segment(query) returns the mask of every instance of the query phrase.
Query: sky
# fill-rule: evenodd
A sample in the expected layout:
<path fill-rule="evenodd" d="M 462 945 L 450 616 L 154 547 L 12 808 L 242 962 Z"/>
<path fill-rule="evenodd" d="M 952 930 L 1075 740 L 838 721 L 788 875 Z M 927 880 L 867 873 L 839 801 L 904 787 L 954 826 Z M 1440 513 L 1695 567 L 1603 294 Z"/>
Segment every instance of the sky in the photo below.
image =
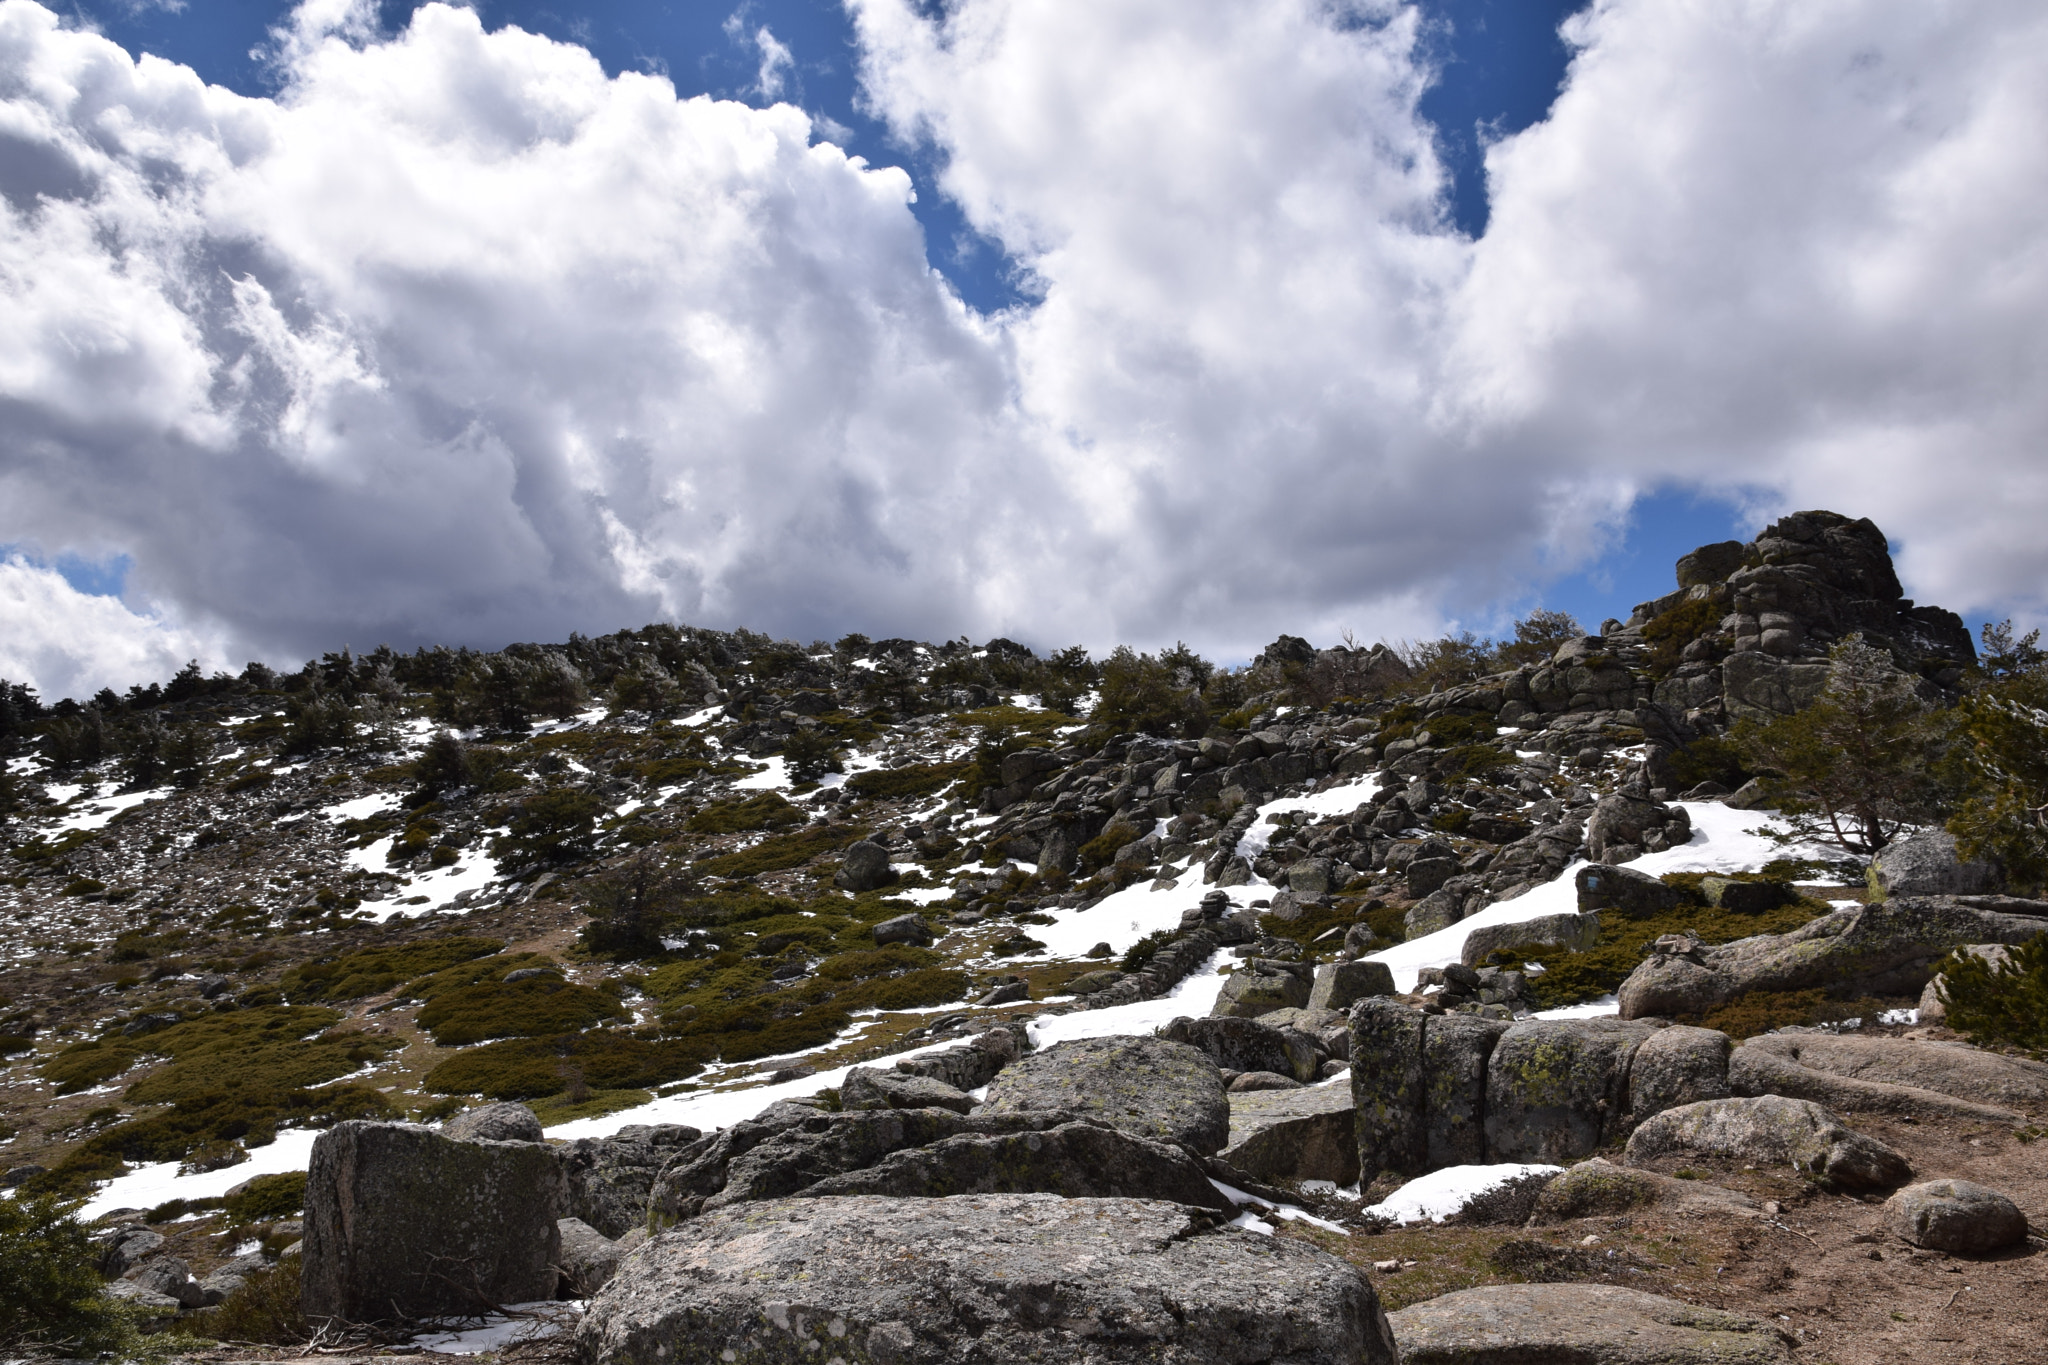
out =
<path fill-rule="evenodd" d="M 1039 646 L 1189 643 L 1220 660 L 1246 659 L 1276 634 L 1401 640 L 1457 628 L 1496 633 L 1538 604 L 1596 622 L 1669 589 L 1676 555 L 1810 506 L 1873 518 L 1891 537 L 1908 592 L 1979 618 L 2044 619 L 2048 293 L 2048 11 L 2012 0 L 1940 7 L 1904 1 L 1106 0 L 1079 8 L 1000 0 L 752 0 L 744 5 L 252 3 L 0 0 L 0 672 L 54 696 L 166 676 L 185 660 L 287 663 L 330 648 L 557 639 L 667 619 L 798 637 L 1007 635 Z"/>

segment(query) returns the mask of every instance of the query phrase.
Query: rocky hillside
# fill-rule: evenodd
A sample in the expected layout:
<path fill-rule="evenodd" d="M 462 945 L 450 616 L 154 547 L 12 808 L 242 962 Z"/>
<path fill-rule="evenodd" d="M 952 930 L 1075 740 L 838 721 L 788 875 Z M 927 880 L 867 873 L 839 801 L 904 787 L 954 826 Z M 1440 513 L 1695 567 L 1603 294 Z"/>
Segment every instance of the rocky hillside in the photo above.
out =
<path fill-rule="evenodd" d="M 1466 1330 L 1422 1312 L 1448 1289 L 1521 1281 L 1601 1282 L 1753 1311 L 1665 1262 L 1618 1262 L 1469 1229 L 1639 1212 L 1646 1228 L 1693 1195 L 1775 1215 L 1797 1185 L 1658 1186 L 1660 1164 L 1798 1165 L 1845 1192 L 1893 1189 L 1923 1158 L 1870 1155 L 1837 1109 L 2025 1132 L 2048 1088 L 2017 1062 L 1965 1095 L 1923 1061 L 1759 1051 L 1772 1029 L 1852 1026 L 1923 1049 L 1955 1036 L 1912 1014 L 1951 948 L 2003 953 L 2034 941 L 2048 905 L 2009 894 L 2022 865 L 1963 861 L 1933 820 L 1961 804 L 1957 730 L 1932 743 L 1947 776 L 1884 796 L 1885 852 L 1813 836 L 1840 815 L 1822 790 L 1789 825 L 1765 808 L 1799 797 L 1797 766 L 1769 767 L 1772 721 L 1817 717 L 1855 676 L 1915 725 L 1968 713 L 2025 654 L 1981 662 L 1955 614 L 1905 601 L 1876 526 L 1813 511 L 1679 560 L 1676 590 L 1589 636 L 1540 613 L 1506 643 L 1322 649 L 1283 635 L 1247 669 L 1217 669 L 1189 652 L 1037 655 L 1013 642 L 793 641 L 671 626 L 499 652 L 336 653 L 285 676 L 262 667 L 52 705 L 5 687 L 7 861 L 0 889 L 0 1139 L 10 1188 L 83 1199 L 105 1228 L 101 1269 L 158 1312 L 223 1313 L 305 1225 L 306 1312 L 360 1322 L 412 1294 L 408 1257 L 495 1257 L 497 1279 L 406 1310 L 421 1319 L 596 1288 L 652 1228 L 668 1258 L 632 1257 L 581 1337 L 593 1360 L 753 1330 L 762 1292 L 804 1259 L 799 1239 L 741 1273 L 722 1266 L 748 1201 L 799 1198 L 803 1237 L 932 1248 L 940 1226 L 1030 1223 L 1043 1257 L 1076 1255 L 1078 1200 L 1124 1208 L 1127 1279 L 1097 1286 L 1086 1312 L 1140 1317 L 1168 1285 L 1190 1306 L 1173 1350 L 1236 1360 L 1207 1336 L 1233 1320 L 1275 1361 L 1342 1339 L 1342 1359 L 1392 1359 L 1393 1341 Z M 1399 1196 L 1460 1168 L 1515 1169 L 1494 1222 L 1398 1232 Z M 406 1211 L 468 1181 L 540 1228 L 521 1265 Z M 949 1320 L 875 1320 L 856 1276 L 820 1299 L 814 1330 L 861 1319 L 870 1357 L 907 1360 L 959 1333 Z M 1727 1114 L 1648 1140 L 1658 1115 L 1773 1096 L 1820 1113 Z M 936 1256 L 927 1290 L 948 1303 L 988 1293 L 986 1267 Z M 1286 1265 L 1240 1265 L 1241 1248 L 1194 1232 L 1278 1228 Z M 1741 1317 L 1742 1359 L 1793 1359 L 1803 1339 Z M 1626 1336 L 1673 1300 L 1642 1293 L 1601 1307 Z M 672 1305 L 716 1281 L 719 1311 L 680 1326 Z M 1021 1326 L 986 1358 L 1013 1359 L 1050 1341 Z M 1469 1268 L 1390 1278 L 1437 1254 Z M 1584 1164 L 1625 1156 L 1609 1186 Z M 981 1200 L 940 1216 L 919 1200 Z"/>

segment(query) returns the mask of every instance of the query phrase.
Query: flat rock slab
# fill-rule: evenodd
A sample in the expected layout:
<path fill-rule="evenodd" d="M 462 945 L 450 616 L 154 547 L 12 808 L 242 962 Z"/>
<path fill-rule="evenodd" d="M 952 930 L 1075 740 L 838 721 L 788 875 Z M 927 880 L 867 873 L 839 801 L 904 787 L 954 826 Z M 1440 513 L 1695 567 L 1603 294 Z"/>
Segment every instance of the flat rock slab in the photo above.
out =
<path fill-rule="evenodd" d="M 1699 1307 L 1623 1287 L 1575 1284 L 1527 1284 L 1484 1287 L 1446 1294 L 1388 1316 L 1405 1365 L 1661 1365 L 1790 1365 L 1792 1342 L 1783 1332 L 1760 1319 Z"/>
<path fill-rule="evenodd" d="M 2048 1112 L 2048 1064 L 1990 1053 L 1966 1044 L 1908 1039 L 1847 1037 L 1821 1034 L 1774 1034 L 1748 1039 L 1730 1058 L 1730 1079 L 1739 1094 L 1771 1093 L 1815 1100 L 1836 1109 L 2012 1121 L 2022 1112 Z"/>
<path fill-rule="evenodd" d="M 1359 1178 L 1359 1158 L 1355 1122 L 1355 1101 L 1347 1081 L 1298 1089 L 1244 1092 L 1230 1095 L 1230 1142 L 1220 1155 L 1232 1166 L 1264 1179 L 1319 1179 L 1349 1186 Z"/>
<path fill-rule="evenodd" d="M 1624 1157 L 1631 1166 L 1671 1155 L 1697 1155 L 1765 1164 L 1783 1164 L 1830 1179 L 1847 1188 L 1885 1188 L 1903 1183 L 1913 1174 L 1905 1158 L 1884 1143 L 1846 1128 L 1832 1112 L 1811 1101 L 1772 1096 L 1704 1101 L 1668 1110 L 1642 1123 L 1629 1138 Z"/>
<path fill-rule="evenodd" d="M 1219 1067 L 1205 1051 L 1187 1044 L 1149 1037 L 1111 1036 L 1068 1041 L 1029 1055 L 1002 1071 L 989 1085 L 980 1114 L 995 1115 L 1056 1111 L 1099 1118 L 1115 1127 L 1143 1136 L 1181 1142 L 1203 1155 L 1215 1155 L 1227 1142 L 1230 1109 Z"/>
<path fill-rule="evenodd" d="M 751 1365 L 827 1365 L 834 1359 L 880 1365 L 985 1365 L 1137 1362 L 1158 1365 L 1396 1365 L 1394 1344 L 1370 1283 L 1350 1264 L 1297 1240 L 1268 1237 L 1218 1224 L 1216 1216 L 1159 1201 L 990 1195 L 929 1199 L 862 1197 L 774 1201 L 719 1210 L 660 1236 L 633 1253 L 590 1307 L 577 1335 L 584 1365 L 674 1365 L 686 1361 L 744 1361 Z"/>

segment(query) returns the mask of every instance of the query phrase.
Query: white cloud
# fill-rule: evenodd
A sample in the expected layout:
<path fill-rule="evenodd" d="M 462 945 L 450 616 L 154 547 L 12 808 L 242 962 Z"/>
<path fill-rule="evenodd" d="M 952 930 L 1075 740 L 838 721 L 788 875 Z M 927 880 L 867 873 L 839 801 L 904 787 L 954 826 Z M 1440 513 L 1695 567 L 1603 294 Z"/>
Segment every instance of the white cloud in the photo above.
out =
<path fill-rule="evenodd" d="M 872 108 L 941 155 L 944 191 L 1026 271 L 1036 302 L 993 319 L 966 310 L 930 268 L 904 173 L 845 157 L 796 109 L 686 99 L 649 75 L 606 77 L 590 54 L 435 5 L 383 36 L 366 0 L 316 0 L 277 41 L 278 97 L 250 100 L 76 30 L 27 0 L 0 0 L 0 538 L 48 557 L 78 545 L 126 550 L 136 592 L 228 630 L 238 656 L 440 640 L 491 645 L 674 618 L 802 635 L 1003 633 L 1044 642 L 1174 639 L 1243 654 L 1277 633 L 1410 633 L 1511 596 L 1599 552 L 1643 487 L 1692 483 L 1873 516 L 1907 547 L 1902 568 L 1917 596 L 1965 608 L 2003 599 L 2044 610 L 2043 358 L 2048 32 L 2037 4 L 1601 2 L 1572 29 L 1580 51 L 1551 118 L 1490 148 L 1493 226 L 1474 244 L 1447 226 L 1411 12 L 1376 0 L 1120 0 L 1085 6 L 851 0 Z M 794 67 L 756 25 L 765 98 Z"/>
<path fill-rule="evenodd" d="M 84 594 L 70 585 L 57 570 L 33 564 L 17 554 L 0 559 L 0 679 L 31 682 L 49 703 L 65 696 L 85 699 L 106 686 L 124 692 L 130 685 L 164 681 L 193 658 L 210 668 L 223 662 L 218 641 L 203 634 L 178 628 L 153 611 L 136 612 L 114 597 Z"/>

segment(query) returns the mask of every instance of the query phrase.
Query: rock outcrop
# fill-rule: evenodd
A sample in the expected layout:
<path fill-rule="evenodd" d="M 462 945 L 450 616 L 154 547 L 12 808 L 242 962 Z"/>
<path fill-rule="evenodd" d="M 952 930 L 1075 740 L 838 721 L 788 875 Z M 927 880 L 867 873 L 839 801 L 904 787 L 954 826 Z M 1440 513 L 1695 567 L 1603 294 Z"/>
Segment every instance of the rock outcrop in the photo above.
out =
<path fill-rule="evenodd" d="M 1891 1188 L 1910 1178 L 1912 1171 L 1905 1159 L 1885 1144 L 1847 1128 L 1832 1112 L 1810 1101 L 1766 1096 L 1705 1101 L 1666 1111 L 1638 1126 L 1628 1140 L 1625 1158 L 1631 1166 L 1670 1156 L 1700 1156 L 1761 1164 L 1788 1165 L 1852 1189 Z"/>
<path fill-rule="evenodd" d="M 1121 1199 L 1063 1199 L 1049 1195 L 993 1195 L 927 1199 L 856 1197 L 777 1201 L 722 1210 L 664 1234 L 630 1257 L 591 1306 L 577 1334 L 580 1353 L 587 1365 L 663 1365 L 699 1359 L 811 1365 L 837 1357 L 886 1365 L 1006 1365 L 1010 1362 L 1200 1361 L 1226 1365 L 1395 1365 L 1396 1352 L 1372 1287 L 1350 1264 L 1306 1244 L 1218 1226 L 1217 1216 L 1171 1203 Z"/>
<path fill-rule="evenodd" d="M 1538 1362 L 1570 1362 L 1574 1365 L 1791 1365 L 1793 1338 L 1764 1320 L 1687 1304 L 1618 1286 L 1576 1284 L 1495 1285 L 1449 1293 L 1391 1314 L 1388 1319 L 1406 1365 L 1534 1365 Z"/>
<path fill-rule="evenodd" d="M 1227 1163 L 1264 1180 L 1328 1180 L 1342 1187 L 1358 1181 L 1360 1168 L 1353 1096 L 1349 1085 L 1341 1081 L 1325 1085 L 1231 1095 L 1230 1142 L 1219 1155 Z"/>
<path fill-rule="evenodd" d="M 1118 1036 L 1063 1042 L 1030 1055 L 1004 1070 L 990 1085 L 981 1113 L 989 1116 L 1053 1112 L 1096 1117 L 1113 1126 L 1142 1136 L 1174 1140 L 1203 1155 L 1216 1154 L 1228 1141 L 1229 1105 L 1217 1064 L 1206 1052 L 1187 1044 L 1155 1038 Z"/>
<path fill-rule="evenodd" d="M 2022 1111 L 2048 1112 L 2048 1064 L 1990 1053 L 1962 1044 L 1905 1039 L 1848 1037 L 1819 1033 L 1781 1033 L 1748 1039 L 1730 1058 L 1727 1076 L 1735 1094 L 1748 1095 L 1774 1094 L 1812 1100 L 1837 1110 L 1976 1119 L 2000 1123 L 2019 1120 Z"/>

